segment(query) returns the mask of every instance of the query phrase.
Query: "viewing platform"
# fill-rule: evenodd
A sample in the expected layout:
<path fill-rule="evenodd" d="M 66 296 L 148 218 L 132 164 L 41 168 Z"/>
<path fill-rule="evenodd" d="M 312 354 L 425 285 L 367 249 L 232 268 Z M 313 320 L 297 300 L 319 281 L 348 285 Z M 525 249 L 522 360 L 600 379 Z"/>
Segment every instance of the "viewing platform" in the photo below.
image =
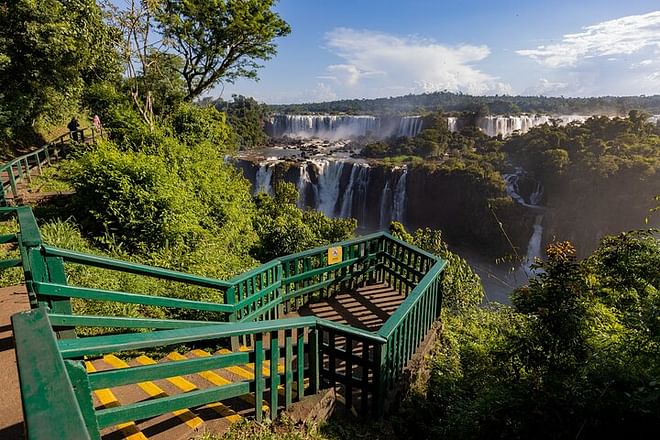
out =
<path fill-rule="evenodd" d="M 25 427 L 28 439 L 97 439 L 101 438 L 160 439 L 188 438 L 204 431 L 220 433 L 242 418 L 275 419 L 280 412 L 318 399 L 322 390 L 334 390 L 346 409 L 362 416 L 382 417 L 394 395 L 408 362 L 430 334 L 434 321 L 439 317 L 442 300 L 441 280 L 446 261 L 382 232 L 278 258 L 226 281 L 59 248 L 45 244 L 30 206 L 0 207 L 0 220 L 18 225 L 17 231 L 0 236 L 0 240 L 10 258 L 0 261 L 0 269 L 21 268 L 30 310 L 13 315 L 12 323 Z M 91 267 L 105 271 L 112 277 L 130 276 L 150 281 L 155 290 L 115 291 L 87 282 L 73 285 L 72 269 Z M 45 164 L 40 158 L 51 151 L 48 146 L 3 168 L 4 204 L 16 204 L 20 199 L 10 176 L 27 175 Z M 80 304 L 113 304 L 118 306 L 92 314 Z"/>

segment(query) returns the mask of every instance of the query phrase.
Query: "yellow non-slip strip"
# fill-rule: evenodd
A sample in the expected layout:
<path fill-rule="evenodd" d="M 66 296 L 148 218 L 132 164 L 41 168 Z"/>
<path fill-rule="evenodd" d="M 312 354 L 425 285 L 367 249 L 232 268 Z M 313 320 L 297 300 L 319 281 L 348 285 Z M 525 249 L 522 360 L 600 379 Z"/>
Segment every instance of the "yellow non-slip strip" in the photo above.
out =
<path fill-rule="evenodd" d="M 250 380 L 254 380 L 254 363 L 247 363 L 246 365 L 237 367 L 232 367 L 240 371 L 235 374 L 241 375 L 240 376 Z M 270 377 L 270 361 L 264 361 L 262 369 L 262 373 L 264 377 Z M 227 349 L 221 349 L 216 353 L 223 354 L 228 354 L 233 353 Z M 278 393 L 284 395 L 284 387 L 281 383 L 278 387 Z M 278 373 L 284 374 L 284 367 L 278 363 Z M 239 348 L 240 351 L 245 352 L 250 351 L 248 348 L 243 346 Z"/>
<path fill-rule="evenodd" d="M 120 430 L 126 440 L 148 440 L 146 436 L 139 430 L 134 422 L 126 422 L 121 424 L 116 425 L 116 428 Z M 121 405 L 110 389 L 101 389 L 95 391 L 95 393 L 102 406 L 105 408 L 115 407 Z M 97 371 L 91 362 L 87 361 L 85 363 L 87 373 L 92 373 Z"/>
<path fill-rule="evenodd" d="M 242 418 L 242 417 L 226 406 L 219 402 L 213 402 L 206 405 L 211 408 L 219 414 L 226 420 L 232 423 L 236 422 Z M 176 386 L 185 391 L 191 391 L 199 388 L 184 378 L 179 377 L 168 378 L 168 380 Z M 183 360 L 187 360 L 187 358 L 179 353 L 173 352 L 168 355 L 169 359 L 174 361 Z M 141 363 L 144 361 L 147 362 L 155 363 L 153 360 L 144 356 L 142 356 L 136 360 Z M 226 383 L 218 384 L 216 385 L 225 385 L 232 382 L 226 381 Z M 202 377 L 206 378 L 203 373 L 207 372 L 203 372 L 199 373 Z"/>
<path fill-rule="evenodd" d="M 202 420 L 188 409 L 182 409 L 180 410 L 173 411 L 173 414 L 177 416 L 188 426 L 194 430 L 204 423 Z M 147 381 L 136 384 L 151 397 L 154 398 L 164 397 L 168 395 L 159 387 L 151 381 Z M 103 361 L 116 368 L 129 368 L 130 366 L 122 360 L 113 355 L 107 355 L 103 357 Z"/>
<path fill-rule="evenodd" d="M 217 385 L 222 385 L 232 383 L 216 373 L 208 370 L 207 372 L 199 373 L 205 379 Z M 249 378 L 245 371 L 237 367 L 226 367 L 227 370 L 239 376 L 247 379 L 254 380 L 254 376 L 249 374 Z M 190 352 L 197 357 L 208 357 L 212 355 L 205 351 L 199 349 L 195 349 Z M 240 396 L 241 399 L 252 405 L 255 405 L 255 400 L 253 394 L 247 394 L 249 395 Z M 269 407 L 264 400 L 263 405 L 263 410 L 268 412 Z"/>

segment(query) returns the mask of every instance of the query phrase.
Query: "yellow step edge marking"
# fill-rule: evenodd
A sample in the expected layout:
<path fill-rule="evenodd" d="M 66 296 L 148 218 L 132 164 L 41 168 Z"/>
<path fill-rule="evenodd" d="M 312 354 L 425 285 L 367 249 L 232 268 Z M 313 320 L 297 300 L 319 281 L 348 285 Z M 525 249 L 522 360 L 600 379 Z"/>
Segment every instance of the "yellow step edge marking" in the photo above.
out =
<path fill-rule="evenodd" d="M 269 377 L 270 375 L 270 361 L 264 359 L 262 370 L 262 375 Z M 248 363 L 242 367 L 246 371 L 252 374 L 254 373 L 254 363 Z M 284 365 L 278 362 L 278 374 L 284 374 L 285 372 Z M 228 354 L 232 352 L 227 349 L 222 349 L 217 352 L 223 354 Z M 246 347 L 240 347 L 240 352 L 248 352 L 251 350 Z"/>
<path fill-rule="evenodd" d="M 269 377 L 270 373 L 270 361 L 264 361 L 263 374 Z M 278 374 L 285 374 L 285 369 L 283 364 L 278 363 Z M 254 371 L 254 363 L 249 363 L 245 365 L 249 368 L 248 372 L 253 373 Z M 247 352 L 251 351 L 248 347 L 242 346 L 238 348 L 242 352 Z M 226 354 L 231 352 L 226 349 L 222 349 L 218 351 L 222 354 Z M 292 385 L 293 385 L 293 390 L 297 392 L 297 382 L 294 381 Z M 309 385 L 309 378 L 304 378 L 304 385 L 307 386 Z M 283 389 L 283 385 L 280 385 L 278 389 Z"/>
<path fill-rule="evenodd" d="M 239 367 L 234 367 L 241 369 L 249 378 L 254 379 L 254 363 L 250 363 Z M 262 374 L 266 377 L 270 377 L 270 361 L 264 361 L 262 369 Z M 228 354 L 233 353 L 227 349 L 221 349 L 216 353 L 224 354 Z M 278 387 L 278 393 L 284 395 L 284 385 L 280 384 Z M 284 374 L 284 367 L 278 363 L 278 373 Z M 243 346 L 238 349 L 242 352 L 248 352 L 251 350 Z"/>
<path fill-rule="evenodd" d="M 202 420 L 188 409 L 182 409 L 180 410 L 173 411 L 173 414 L 177 416 L 188 426 L 194 430 L 204 423 Z M 151 397 L 154 398 L 158 398 L 168 396 L 163 390 L 151 381 L 147 381 L 136 384 Z M 127 368 L 131 367 L 127 363 L 113 355 L 107 355 L 103 357 L 103 361 L 116 368 Z"/>
<path fill-rule="evenodd" d="M 148 440 L 146 436 L 142 433 L 134 422 L 126 422 L 121 424 L 116 425 L 116 429 L 120 430 L 126 440 Z M 94 391 L 103 408 L 108 408 L 120 406 L 120 403 L 111 390 L 106 388 Z M 87 360 L 85 363 L 87 373 L 92 373 L 97 371 L 93 364 Z"/>
<path fill-rule="evenodd" d="M 219 414 L 230 423 L 234 423 L 242 418 L 239 415 L 229 408 L 219 402 L 212 402 L 205 405 L 210 408 L 211 408 Z M 199 389 L 195 384 L 179 376 L 166 379 L 180 389 L 186 392 L 197 390 Z M 141 356 L 135 360 L 144 365 L 148 365 L 157 364 L 154 360 L 146 356 Z M 172 352 L 166 357 L 169 359 L 174 361 L 181 360 L 187 360 L 186 357 L 176 352 Z"/>
<path fill-rule="evenodd" d="M 230 381 L 211 371 L 206 371 L 198 374 L 207 380 L 217 385 L 222 385 L 231 383 Z M 226 367 L 227 370 L 237 375 L 246 379 L 254 380 L 254 375 L 250 374 L 248 378 L 245 371 L 237 367 Z M 190 353 L 198 357 L 210 357 L 211 354 L 200 349 L 193 349 Z M 255 400 L 253 394 L 247 394 L 249 395 L 240 396 L 241 399 L 252 405 L 255 405 Z M 269 407 L 264 400 L 263 403 L 263 411 L 269 411 Z M 238 371 L 234 371 L 235 368 Z"/>

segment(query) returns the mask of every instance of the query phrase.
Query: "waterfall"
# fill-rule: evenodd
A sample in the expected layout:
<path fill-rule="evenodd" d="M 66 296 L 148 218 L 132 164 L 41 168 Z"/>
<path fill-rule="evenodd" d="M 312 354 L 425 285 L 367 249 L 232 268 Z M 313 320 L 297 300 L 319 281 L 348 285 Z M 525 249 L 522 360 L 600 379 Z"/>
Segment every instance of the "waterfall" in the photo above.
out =
<path fill-rule="evenodd" d="M 379 216 L 380 225 L 380 229 L 383 230 L 387 228 L 389 224 L 391 218 L 392 204 L 393 199 L 392 191 L 390 187 L 390 180 L 388 179 L 385 184 L 381 197 L 381 202 Z"/>
<path fill-rule="evenodd" d="M 364 214 L 366 211 L 366 192 L 368 185 L 370 174 L 370 168 L 368 164 L 354 163 L 351 172 L 348 184 L 344 192 L 340 214 L 340 217 L 346 218 L 351 217 L 356 217 L 360 219 L 364 218 Z M 359 209 L 354 209 L 355 206 Z"/>
<path fill-rule="evenodd" d="M 406 200 L 406 192 L 407 172 L 407 168 L 403 168 L 401 175 L 399 177 L 394 191 L 393 200 L 392 220 L 404 223 L 405 216 Z"/>
<path fill-rule="evenodd" d="M 536 182 L 536 186 L 533 192 L 529 196 L 529 203 L 526 202 L 524 197 L 520 194 L 519 181 L 525 175 L 525 171 L 518 166 L 513 173 L 503 175 L 506 185 L 507 194 L 520 204 L 526 207 L 534 209 L 538 212 L 533 227 L 533 232 L 528 243 L 525 259 L 522 265 L 522 269 L 527 276 L 534 276 L 535 272 L 531 269 L 531 265 L 534 264 L 536 258 L 541 257 L 541 250 L 543 234 L 543 208 L 540 204 L 543 196 L 543 187 L 540 182 Z"/>
<path fill-rule="evenodd" d="M 521 205 L 531 208 L 538 208 L 543 196 L 543 188 L 540 182 L 537 182 L 535 190 L 529 195 L 529 204 L 520 193 L 519 184 L 520 179 L 526 174 L 522 168 L 518 167 L 513 173 L 503 174 L 503 176 L 505 183 L 505 188 L 508 195 Z"/>
<path fill-rule="evenodd" d="M 523 134 L 535 127 L 557 121 L 559 125 L 565 125 L 572 122 L 583 122 L 590 117 L 586 116 L 574 115 L 548 116 L 550 115 L 528 115 L 510 116 L 495 115 L 477 118 L 477 126 L 487 135 L 493 137 L 500 135 L 503 137 L 508 137 L 515 133 Z"/>
<path fill-rule="evenodd" d="M 255 183 L 253 186 L 253 195 L 263 192 L 272 195 L 273 191 L 272 186 L 272 182 L 273 168 L 271 167 L 271 163 L 265 162 L 259 164 L 259 168 L 256 174 Z"/>
<path fill-rule="evenodd" d="M 423 120 L 421 116 L 406 116 L 401 118 L 398 131 L 397 133 L 397 137 L 413 137 L 417 135 L 422 130 Z"/>
<path fill-rule="evenodd" d="M 285 136 L 301 138 L 309 138 L 316 137 L 326 139 L 342 139 L 359 136 L 364 136 L 373 132 L 377 132 L 380 127 L 380 119 L 373 116 L 363 115 L 276 115 L 270 118 L 269 125 L 270 125 L 269 134 L 274 137 L 281 137 Z"/>
<path fill-rule="evenodd" d="M 458 130 L 458 118 L 456 117 L 447 117 L 448 129 L 451 132 L 457 132 Z"/>
<path fill-rule="evenodd" d="M 340 183 L 345 161 L 323 160 L 314 162 L 318 171 L 318 206 L 315 208 L 321 211 L 326 215 L 334 218 L 336 214 L 337 202 L 340 192 Z"/>
<path fill-rule="evenodd" d="M 305 208 L 309 206 L 316 208 L 319 199 L 317 186 L 312 183 L 309 173 L 309 166 L 312 162 L 303 162 L 300 166 L 300 174 L 297 186 L 299 197 L 297 204 L 299 208 Z M 307 199 L 308 191 L 311 188 L 313 196 L 313 203 L 309 204 Z"/>
<path fill-rule="evenodd" d="M 523 265 L 523 269 L 528 276 L 533 276 L 537 273 L 530 267 L 535 263 L 536 259 L 541 257 L 541 248 L 542 244 L 543 228 L 542 224 L 543 216 L 542 214 L 538 214 L 535 219 L 535 222 L 533 226 L 533 232 L 528 245 L 525 261 Z"/>

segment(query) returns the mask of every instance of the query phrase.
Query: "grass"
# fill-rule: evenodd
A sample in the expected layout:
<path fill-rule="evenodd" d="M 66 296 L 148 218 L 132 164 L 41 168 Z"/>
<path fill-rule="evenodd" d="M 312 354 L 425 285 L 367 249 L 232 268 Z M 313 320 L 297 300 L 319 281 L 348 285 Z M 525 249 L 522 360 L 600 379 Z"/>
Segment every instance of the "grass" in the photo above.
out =
<path fill-rule="evenodd" d="M 47 166 L 42 168 L 42 174 L 37 176 L 32 177 L 32 181 L 27 188 L 32 192 L 55 192 L 72 191 L 73 187 L 64 177 L 61 170 L 64 163 L 62 160 L 61 162 Z"/>
<path fill-rule="evenodd" d="M 224 434 L 204 433 L 193 440 L 346 440 L 350 439 L 371 440 L 392 440 L 397 438 L 388 423 L 368 422 L 352 417 L 345 418 L 341 417 L 334 417 L 329 421 L 320 425 L 311 425 L 297 424 L 286 418 L 286 414 L 282 414 L 277 421 L 261 423 L 244 419 L 232 425 L 229 431 Z"/>

